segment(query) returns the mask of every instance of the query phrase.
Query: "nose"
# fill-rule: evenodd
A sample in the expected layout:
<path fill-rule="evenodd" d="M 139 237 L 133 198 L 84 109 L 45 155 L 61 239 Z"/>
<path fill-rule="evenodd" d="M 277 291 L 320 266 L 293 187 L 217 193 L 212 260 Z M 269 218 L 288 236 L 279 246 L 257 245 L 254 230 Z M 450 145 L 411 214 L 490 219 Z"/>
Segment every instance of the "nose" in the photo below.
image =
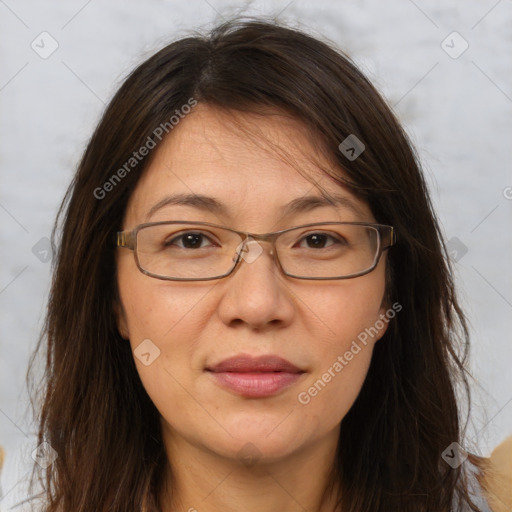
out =
<path fill-rule="evenodd" d="M 227 325 L 245 324 L 254 329 L 261 330 L 289 325 L 292 321 L 295 313 L 293 298 L 287 278 L 282 274 L 274 257 L 271 244 L 250 239 L 246 243 L 241 254 L 241 260 L 231 275 L 226 278 L 223 284 L 223 293 L 218 308 L 218 313 L 223 322 Z"/>

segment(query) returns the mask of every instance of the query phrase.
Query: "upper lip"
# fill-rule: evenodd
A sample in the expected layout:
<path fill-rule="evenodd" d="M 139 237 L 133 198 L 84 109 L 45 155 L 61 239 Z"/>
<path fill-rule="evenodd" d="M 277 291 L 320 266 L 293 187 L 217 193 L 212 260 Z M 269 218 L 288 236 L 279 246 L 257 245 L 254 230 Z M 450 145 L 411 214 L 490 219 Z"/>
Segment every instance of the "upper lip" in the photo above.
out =
<path fill-rule="evenodd" d="M 207 367 L 206 369 L 213 372 L 235 372 L 239 373 L 260 372 L 275 372 L 302 373 L 303 371 L 284 358 L 276 355 L 266 355 L 255 357 L 245 354 L 241 354 L 226 359 L 212 366 Z"/>

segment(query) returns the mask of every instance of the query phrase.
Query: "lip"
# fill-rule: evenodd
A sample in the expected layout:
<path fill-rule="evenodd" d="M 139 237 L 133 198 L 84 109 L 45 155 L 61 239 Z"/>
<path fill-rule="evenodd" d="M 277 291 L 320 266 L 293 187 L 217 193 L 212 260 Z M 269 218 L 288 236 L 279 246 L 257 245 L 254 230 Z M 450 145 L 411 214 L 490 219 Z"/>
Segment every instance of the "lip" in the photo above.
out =
<path fill-rule="evenodd" d="M 245 354 L 241 354 L 224 360 L 206 369 L 217 384 L 239 395 L 252 398 L 262 398 L 275 395 L 297 381 L 305 372 L 297 367 L 287 360 L 277 355 L 267 355 L 256 357 Z"/>

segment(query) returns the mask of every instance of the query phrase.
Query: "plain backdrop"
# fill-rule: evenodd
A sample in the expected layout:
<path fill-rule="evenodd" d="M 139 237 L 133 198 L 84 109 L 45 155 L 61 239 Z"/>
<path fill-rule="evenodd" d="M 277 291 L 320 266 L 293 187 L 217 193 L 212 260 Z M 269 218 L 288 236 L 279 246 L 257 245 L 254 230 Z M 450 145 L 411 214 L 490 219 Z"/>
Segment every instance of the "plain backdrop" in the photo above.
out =
<path fill-rule="evenodd" d="M 512 196 L 512 0 L 387 0 L 228 2 L 217 0 L 89 0 L 47 1 L 0 0 L 0 223 L 1 227 L 0 302 L 0 444 L 6 449 L 6 461 L 1 481 L 4 497 L 0 499 L 0 509 L 7 510 L 24 497 L 24 484 L 32 463 L 36 428 L 29 415 L 25 380 L 28 358 L 38 338 L 50 282 L 50 256 L 47 245 L 56 211 L 85 146 L 105 106 L 128 72 L 160 47 L 194 29 L 204 30 L 234 14 L 271 15 L 320 37 L 327 37 L 350 54 L 382 93 L 402 121 L 418 151 L 443 229 L 454 259 L 459 293 L 471 323 L 472 345 L 470 362 L 473 396 L 466 446 L 485 456 L 512 431 L 512 345 L 510 331 L 512 312 L 511 228 Z"/>

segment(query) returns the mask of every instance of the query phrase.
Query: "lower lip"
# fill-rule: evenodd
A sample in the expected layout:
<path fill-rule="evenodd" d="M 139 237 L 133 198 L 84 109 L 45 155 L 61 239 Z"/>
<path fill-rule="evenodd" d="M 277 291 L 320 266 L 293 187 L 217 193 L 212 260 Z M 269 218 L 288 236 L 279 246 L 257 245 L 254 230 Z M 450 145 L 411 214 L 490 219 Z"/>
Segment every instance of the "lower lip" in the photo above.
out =
<path fill-rule="evenodd" d="M 261 398 L 271 396 L 276 394 L 280 391 L 294 383 L 301 377 L 302 373 L 272 372 L 249 373 L 227 372 L 209 372 L 220 385 L 242 396 L 253 398 Z"/>

